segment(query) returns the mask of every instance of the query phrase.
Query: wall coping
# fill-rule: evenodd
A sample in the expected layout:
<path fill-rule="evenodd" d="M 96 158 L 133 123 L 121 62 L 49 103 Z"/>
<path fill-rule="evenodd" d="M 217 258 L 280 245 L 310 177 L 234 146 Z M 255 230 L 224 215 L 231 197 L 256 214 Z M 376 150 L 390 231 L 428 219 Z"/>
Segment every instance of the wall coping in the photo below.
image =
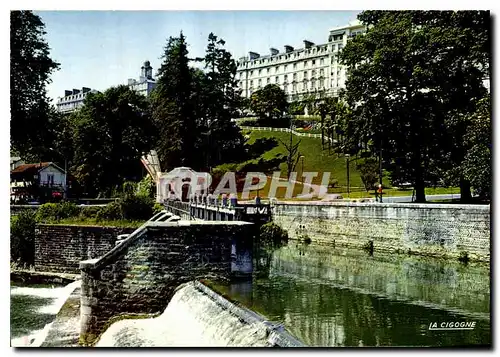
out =
<path fill-rule="evenodd" d="M 272 204 L 275 206 L 305 206 L 303 207 L 312 206 L 339 207 L 373 207 L 396 208 L 430 209 L 444 209 L 467 210 L 474 209 L 484 211 L 490 211 L 490 204 L 485 205 L 459 204 L 433 204 L 425 203 L 421 204 L 411 203 L 387 203 L 365 202 L 323 202 L 319 201 L 299 202 L 293 201 L 287 202 L 283 201 L 279 201 Z"/>
<path fill-rule="evenodd" d="M 239 226 L 252 225 L 253 223 L 238 221 L 189 221 L 168 222 L 152 222 L 148 221 L 129 235 L 122 243 L 114 247 L 107 253 L 101 257 L 96 259 L 81 261 L 79 265 L 80 269 L 89 272 L 96 272 L 101 270 L 110 263 L 111 263 L 120 257 L 125 250 L 144 235 L 150 228 L 157 228 L 195 226 L 205 226 L 209 225 L 222 226 Z"/>

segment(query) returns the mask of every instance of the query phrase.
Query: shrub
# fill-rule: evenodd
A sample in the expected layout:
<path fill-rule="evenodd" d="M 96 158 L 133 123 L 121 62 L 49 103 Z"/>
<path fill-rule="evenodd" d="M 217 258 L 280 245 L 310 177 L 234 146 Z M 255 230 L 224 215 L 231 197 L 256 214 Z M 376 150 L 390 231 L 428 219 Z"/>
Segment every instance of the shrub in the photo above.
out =
<path fill-rule="evenodd" d="M 36 220 L 36 216 L 34 212 L 30 210 L 23 210 L 16 217 L 12 217 L 10 226 L 11 234 L 10 233 L 11 241 L 11 261 L 30 266 L 34 264 L 35 246 L 34 240 Z"/>
<path fill-rule="evenodd" d="M 36 218 L 38 222 L 51 221 L 55 221 L 66 218 L 73 217 L 77 217 L 80 212 L 80 208 L 73 203 L 69 202 L 64 202 L 62 203 L 46 203 L 40 206 L 36 214 Z"/>
<path fill-rule="evenodd" d="M 164 206 L 157 202 L 156 202 L 153 207 L 153 215 L 154 215 L 162 211 L 163 209 L 164 211 Z"/>
<path fill-rule="evenodd" d="M 41 222 L 49 220 L 57 220 L 58 213 L 59 209 L 58 204 L 54 203 L 45 203 L 40 206 L 37 211 L 36 216 L 36 220 Z"/>
<path fill-rule="evenodd" d="M 65 202 L 58 204 L 58 206 L 59 210 L 58 211 L 58 219 L 61 219 L 73 217 L 77 217 L 80 213 L 80 209 L 76 204 L 69 202 Z"/>
<path fill-rule="evenodd" d="M 154 202 L 152 198 L 143 196 L 129 196 L 119 200 L 121 212 L 123 218 L 129 220 L 146 220 L 150 218 L 153 214 L 153 208 Z"/>
<path fill-rule="evenodd" d="M 287 242 L 288 240 L 288 233 L 279 226 L 273 222 L 268 222 L 260 227 L 260 239 L 263 243 L 267 244 L 271 244 L 277 246 Z"/>
<path fill-rule="evenodd" d="M 101 206 L 96 215 L 96 219 L 99 220 L 118 220 L 123 218 L 120 205 L 119 202 L 112 202 L 103 207 L 102 208 Z"/>
<path fill-rule="evenodd" d="M 338 187 L 338 180 L 333 178 L 329 180 L 329 187 L 332 188 Z"/>
<path fill-rule="evenodd" d="M 80 213 L 80 217 L 85 218 L 96 218 L 101 208 L 102 207 L 90 206 L 85 206 L 87 207 L 82 207 Z"/>

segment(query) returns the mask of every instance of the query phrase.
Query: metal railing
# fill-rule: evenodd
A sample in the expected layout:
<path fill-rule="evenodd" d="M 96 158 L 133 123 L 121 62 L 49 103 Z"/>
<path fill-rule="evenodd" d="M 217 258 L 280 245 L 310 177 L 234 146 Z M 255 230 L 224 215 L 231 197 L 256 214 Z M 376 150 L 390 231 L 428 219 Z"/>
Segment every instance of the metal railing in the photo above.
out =
<path fill-rule="evenodd" d="M 322 135 L 320 134 L 304 133 L 295 131 L 295 130 L 287 128 L 262 127 L 240 126 L 242 130 L 263 131 L 287 132 L 291 132 L 291 133 L 297 136 L 304 137 L 318 138 L 321 139 Z M 324 136 L 325 140 L 330 141 L 337 144 L 337 140 L 331 138 L 326 136 Z"/>

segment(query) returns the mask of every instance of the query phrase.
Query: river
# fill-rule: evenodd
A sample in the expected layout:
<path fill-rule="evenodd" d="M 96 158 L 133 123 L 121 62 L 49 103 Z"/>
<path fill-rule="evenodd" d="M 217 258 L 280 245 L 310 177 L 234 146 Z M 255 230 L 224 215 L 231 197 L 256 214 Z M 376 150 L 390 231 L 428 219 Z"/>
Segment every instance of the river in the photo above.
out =
<path fill-rule="evenodd" d="M 490 270 L 487 264 L 464 264 L 453 261 L 407 255 L 381 254 L 355 250 L 292 243 L 271 251 L 258 250 L 254 260 L 255 273 L 252 281 L 227 284 L 211 282 L 213 288 L 263 315 L 273 321 L 283 323 L 287 330 L 307 345 L 324 347 L 393 346 L 421 347 L 458 346 L 479 346 L 491 344 L 490 310 Z M 439 328 L 445 322 L 458 322 L 475 323 L 472 330 L 429 330 L 431 324 L 436 323 Z"/>

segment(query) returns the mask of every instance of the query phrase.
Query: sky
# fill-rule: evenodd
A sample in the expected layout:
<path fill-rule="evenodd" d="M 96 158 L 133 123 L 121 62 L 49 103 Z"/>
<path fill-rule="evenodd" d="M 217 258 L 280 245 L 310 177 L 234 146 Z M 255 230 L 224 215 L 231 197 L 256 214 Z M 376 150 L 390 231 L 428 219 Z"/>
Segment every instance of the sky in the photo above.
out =
<path fill-rule="evenodd" d="M 169 36 L 178 36 L 181 29 L 186 37 L 190 57 L 204 57 L 209 32 L 212 32 L 226 42 L 225 48 L 230 51 L 235 59 L 247 55 L 250 50 L 262 55 L 269 54 L 269 48 L 274 47 L 283 52 L 283 45 L 290 45 L 296 48 L 304 47 L 302 41 L 306 39 L 318 44 L 326 43 L 330 28 L 342 26 L 355 19 L 359 11 L 36 11 L 46 26 L 46 39 L 51 49 L 51 58 L 60 64 L 60 69 L 51 75 L 52 83 L 48 85 L 48 96 L 54 100 L 64 95 L 64 90 L 77 89 L 88 87 L 102 91 L 114 85 L 126 84 L 128 78 L 139 78 L 140 68 L 146 59 L 150 61 L 154 77 L 160 65 L 163 49 Z"/>

